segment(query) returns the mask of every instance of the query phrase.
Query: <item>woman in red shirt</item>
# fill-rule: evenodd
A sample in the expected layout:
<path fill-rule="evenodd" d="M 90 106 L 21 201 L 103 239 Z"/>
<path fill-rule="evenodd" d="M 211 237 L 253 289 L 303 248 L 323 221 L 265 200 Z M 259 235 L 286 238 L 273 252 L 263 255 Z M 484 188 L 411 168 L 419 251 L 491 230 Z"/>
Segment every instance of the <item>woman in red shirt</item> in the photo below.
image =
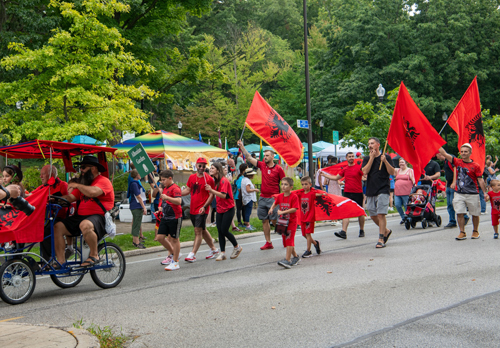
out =
<path fill-rule="evenodd" d="M 215 190 L 210 185 L 206 185 L 205 188 L 209 193 L 213 193 L 216 197 L 216 209 L 217 213 L 216 218 L 216 224 L 218 231 L 220 248 L 221 252 L 215 261 L 221 261 L 226 259 L 225 250 L 226 238 L 233 244 L 234 248 L 230 258 L 233 259 L 238 257 L 242 250 L 242 246 L 239 246 L 233 234 L 229 230 L 235 214 L 235 204 L 230 181 L 224 176 L 224 171 L 222 165 L 217 162 L 211 165 L 209 173 L 213 178 L 215 182 Z"/>

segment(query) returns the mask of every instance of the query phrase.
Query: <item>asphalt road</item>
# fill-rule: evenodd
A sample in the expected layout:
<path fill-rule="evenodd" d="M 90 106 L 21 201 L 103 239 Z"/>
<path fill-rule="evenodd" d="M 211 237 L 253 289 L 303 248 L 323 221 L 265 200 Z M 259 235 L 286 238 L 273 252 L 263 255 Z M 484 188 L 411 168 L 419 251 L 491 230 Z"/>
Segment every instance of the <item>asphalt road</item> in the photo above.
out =
<path fill-rule="evenodd" d="M 399 224 L 399 219 L 390 218 L 389 225 L 394 231 L 385 249 L 375 249 L 378 232 L 371 221 L 366 225 L 366 238 L 357 238 L 358 225 L 351 223 L 347 240 L 340 240 L 332 234 L 340 228 L 326 227 L 318 228 L 315 237 L 321 241 L 323 254 L 302 260 L 299 265 L 289 270 L 283 269 L 275 263 L 285 255 L 278 235 L 273 235 L 275 250 L 260 251 L 263 236 L 242 239 L 243 252 L 238 259 L 219 262 L 203 259 L 208 251 L 205 245 L 199 250 L 199 261 L 193 264 L 182 262 L 180 271 L 166 272 L 159 263 L 166 253 L 151 254 L 128 258 L 125 278 L 117 288 L 106 290 L 98 288 L 88 275 L 76 288 L 63 290 L 55 286 L 49 278 L 39 278 L 32 298 L 25 304 L 13 306 L 0 302 L 0 320 L 19 317 L 15 322 L 40 323 L 64 326 L 83 320 L 87 325 L 109 326 L 135 338 L 128 346 L 137 347 L 309 347 L 498 347 L 500 339 L 500 295 L 499 258 L 500 240 L 494 240 L 489 214 L 483 215 L 480 227 L 481 238 L 477 240 L 454 241 L 459 229 L 429 228 L 424 230 L 419 226 L 409 231 Z M 296 239 L 297 250 L 302 254 L 306 240 L 299 235 Z M 470 237 L 472 228 L 468 225 L 467 232 Z M 186 256 L 189 249 L 181 251 Z"/>

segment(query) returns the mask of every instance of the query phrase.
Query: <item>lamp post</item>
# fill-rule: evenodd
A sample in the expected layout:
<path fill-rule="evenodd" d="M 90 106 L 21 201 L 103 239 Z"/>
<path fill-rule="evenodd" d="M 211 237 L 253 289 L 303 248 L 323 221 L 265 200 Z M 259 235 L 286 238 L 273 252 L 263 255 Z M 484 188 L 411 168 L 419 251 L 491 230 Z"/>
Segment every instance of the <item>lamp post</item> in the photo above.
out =
<path fill-rule="evenodd" d="M 378 88 L 376 89 L 376 93 L 379 99 L 379 102 L 382 102 L 385 95 L 385 88 L 381 85 L 383 84 L 379 84 Z"/>
<path fill-rule="evenodd" d="M 445 150 L 448 151 L 448 146 L 447 131 L 446 127 L 445 128 L 445 139 L 446 143 L 445 146 Z M 448 116 L 446 112 L 444 112 L 442 116 L 442 120 L 445 122 L 445 126 L 446 126 L 447 118 L 448 120 Z"/>
<path fill-rule="evenodd" d="M 177 125 L 179 133 L 179 135 L 181 135 L 182 127 L 182 123 L 179 119 L 179 121 Z"/>
<path fill-rule="evenodd" d="M 320 128 L 320 138 L 322 142 L 323 140 L 323 135 L 322 131 L 324 126 L 323 118 L 322 121 L 321 119 L 319 124 Z"/>
<path fill-rule="evenodd" d="M 22 101 L 18 101 L 17 103 L 16 101 L 16 107 L 19 111 L 22 107 L 23 103 Z"/>
<path fill-rule="evenodd" d="M 315 172 L 312 152 L 312 129 L 311 112 L 310 97 L 309 74 L 308 47 L 308 43 L 307 12 L 307 0 L 303 0 L 304 31 L 304 46 L 305 68 L 306 106 L 307 114 L 307 118 L 309 126 L 308 133 L 308 153 L 309 171 L 309 175 L 314 181 L 314 176 Z"/>

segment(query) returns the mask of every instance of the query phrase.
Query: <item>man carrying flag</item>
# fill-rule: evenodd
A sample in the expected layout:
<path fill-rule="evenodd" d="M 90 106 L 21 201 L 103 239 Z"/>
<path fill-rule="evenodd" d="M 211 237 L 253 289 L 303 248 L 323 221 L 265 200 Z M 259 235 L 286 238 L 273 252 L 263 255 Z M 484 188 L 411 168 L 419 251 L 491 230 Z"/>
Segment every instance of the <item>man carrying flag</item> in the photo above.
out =
<path fill-rule="evenodd" d="M 366 207 L 371 218 L 379 228 L 379 238 L 375 248 L 384 248 L 393 230 L 386 229 L 387 223 L 386 216 L 388 212 L 390 189 L 389 175 L 397 175 L 394 167 L 390 164 L 392 161 L 389 155 L 380 153 L 380 139 L 373 137 L 368 140 L 369 156 L 364 157 L 362 165 L 362 171 L 367 177 L 367 189 L 366 191 L 367 203 Z"/>
<path fill-rule="evenodd" d="M 269 214 L 269 210 L 274 204 L 274 200 L 273 195 L 280 193 L 280 180 L 286 176 L 281 166 L 275 164 L 273 160 L 275 155 L 273 151 L 269 150 L 265 150 L 263 161 L 259 161 L 251 156 L 249 152 L 245 148 L 242 141 L 239 139 L 237 143 L 241 151 L 246 157 L 248 162 L 259 169 L 260 169 L 262 177 L 261 192 L 258 203 L 258 208 L 257 212 L 259 220 L 262 220 L 266 243 L 261 249 L 262 250 L 273 249 L 270 232 L 270 219 L 276 224 L 278 207 L 275 208 L 272 214 Z"/>
<path fill-rule="evenodd" d="M 480 210 L 479 188 L 486 192 L 485 184 L 482 177 L 483 171 L 482 167 L 471 159 L 473 149 L 470 143 L 464 143 L 460 148 L 460 152 L 461 160 L 449 154 L 441 147 L 438 151 L 457 169 L 456 180 L 452 183 L 451 188 L 455 190 L 453 201 L 453 206 L 457 216 L 457 220 L 460 230 L 460 232 L 456 240 L 463 240 L 467 239 L 465 229 L 465 216 L 467 209 L 472 216 L 473 228 L 471 239 L 479 239 L 480 236 L 478 230 L 480 219 Z"/>

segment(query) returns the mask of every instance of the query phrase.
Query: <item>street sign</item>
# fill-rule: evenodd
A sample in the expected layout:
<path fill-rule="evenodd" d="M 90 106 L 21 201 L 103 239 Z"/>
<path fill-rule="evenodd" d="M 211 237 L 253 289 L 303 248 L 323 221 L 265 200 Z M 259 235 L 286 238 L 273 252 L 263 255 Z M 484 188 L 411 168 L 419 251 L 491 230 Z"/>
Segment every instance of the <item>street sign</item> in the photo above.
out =
<path fill-rule="evenodd" d="M 337 131 L 333 131 L 333 139 L 332 143 L 335 145 L 338 145 L 339 141 L 339 132 Z"/>
<path fill-rule="evenodd" d="M 308 129 L 309 128 L 309 124 L 307 120 L 297 120 L 297 127 L 300 128 Z"/>
<path fill-rule="evenodd" d="M 154 173 L 155 169 L 152 162 L 141 143 L 139 143 L 130 150 L 128 152 L 129 157 L 132 162 L 135 166 L 139 173 L 141 177 L 146 177 L 149 173 Z"/>

